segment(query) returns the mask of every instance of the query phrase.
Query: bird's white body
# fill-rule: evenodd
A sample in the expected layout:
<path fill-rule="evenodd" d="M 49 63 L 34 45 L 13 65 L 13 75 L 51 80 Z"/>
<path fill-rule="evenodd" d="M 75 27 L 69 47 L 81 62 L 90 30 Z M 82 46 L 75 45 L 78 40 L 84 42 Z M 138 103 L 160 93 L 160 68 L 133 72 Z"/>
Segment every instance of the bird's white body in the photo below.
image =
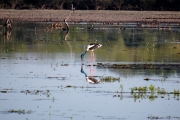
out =
<path fill-rule="evenodd" d="M 86 53 L 89 51 L 91 52 L 91 58 L 94 58 L 94 50 L 98 48 L 102 47 L 102 45 L 97 43 L 92 43 L 88 45 L 85 52 L 82 54 L 81 55 L 81 59 L 83 62 L 83 59 Z"/>
<path fill-rule="evenodd" d="M 100 84 L 101 82 L 101 81 L 96 79 L 93 77 L 91 77 L 87 76 L 86 79 L 87 82 L 93 84 Z"/>
<path fill-rule="evenodd" d="M 91 84 L 100 84 L 101 82 L 101 80 L 98 80 L 94 77 L 96 76 L 86 76 L 88 75 L 84 72 L 83 67 L 83 65 L 81 65 L 81 74 L 82 72 L 85 76 L 87 82 Z"/>
<path fill-rule="evenodd" d="M 88 45 L 86 49 L 88 51 L 92 51 L 98 48 L 102 47 L 102 45 L 97 43 L 92 43 Z"/>

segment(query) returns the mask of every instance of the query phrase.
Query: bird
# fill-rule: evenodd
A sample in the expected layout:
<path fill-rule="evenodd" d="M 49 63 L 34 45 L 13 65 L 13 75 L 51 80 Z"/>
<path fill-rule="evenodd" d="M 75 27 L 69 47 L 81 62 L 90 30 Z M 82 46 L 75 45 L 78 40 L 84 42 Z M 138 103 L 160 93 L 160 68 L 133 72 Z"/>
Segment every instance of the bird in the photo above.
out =
<path fill-rule="evenodd" d="M 88 45 L 87 46 L 86 51 L 82 54 L 81 55 L 81 59 L 83 62 L 83 59 L 87 52 L 90 51 L 91 53 L 91 57 L 94 57 L 94 50 L 98 48 L 102 47 L 102 44 L 96 43 L 92 43 Z"/>
<path fill-rule="evenodd" d="M 93 76 L 86 76 L 88 75 L 84 72 L 83 67 L 83 65 L 81 65 L 81 73 L 83 73 L 85 75 L 86 79 L 87 82 L 91 84 L 100 84 L 101 82 L 101 80 L 94 79 L 96 78 Z"/>

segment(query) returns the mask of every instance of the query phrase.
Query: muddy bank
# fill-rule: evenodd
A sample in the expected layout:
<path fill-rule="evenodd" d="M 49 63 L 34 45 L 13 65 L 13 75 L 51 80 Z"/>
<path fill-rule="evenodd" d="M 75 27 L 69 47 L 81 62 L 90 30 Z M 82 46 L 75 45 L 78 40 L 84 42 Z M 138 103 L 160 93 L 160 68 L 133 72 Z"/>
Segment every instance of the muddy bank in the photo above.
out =
<path fill-rule="evenodd" d="M 178 70 L 177 69 L 179 70 L 180 68 L 180 64 L 110 64 L 96 63 L 98 64 L 93 66 L 95 66 L 103 68 L 107 68 L 122 69 L 161 69 L 170 70 L 174 69 Z"/>
<path fill-rule="evenodd" d="M 163 11 L 165 12 L 157 11 L 120 11 L 100 10 L 96 11 L 94 10 L 78 10 L 74 11 L 68 20 L 70 22 L 108 22 L 112 23 L 125 22 L 173 22 L 180 23 L 180 12 L 171 12 Z M 0 10 L 0 20 L 5 20 L 8 18 L 12 20 L 13 21 L 42 21 L 47 22 L 62 21 L 67 18 L 69 14 L 72 11 L 68 10 L 2 10 L 4 9 Z"/>

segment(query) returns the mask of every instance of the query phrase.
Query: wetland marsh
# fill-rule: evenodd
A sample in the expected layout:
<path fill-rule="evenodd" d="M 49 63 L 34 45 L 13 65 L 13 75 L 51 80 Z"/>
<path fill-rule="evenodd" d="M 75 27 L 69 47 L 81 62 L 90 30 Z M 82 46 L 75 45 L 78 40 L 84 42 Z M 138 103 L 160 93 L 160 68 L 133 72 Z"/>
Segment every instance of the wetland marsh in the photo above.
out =
<path fill-rule="evenodd" d="M 72 120 L 81 120 L 122 119 L 132 120 L 136 119 L 140 120 L 149 119 L 161 119 L 180 120 L 179 112 L 180 108 L 179 100 L 180 80 L 180 25 L 177 23 L 161 23 L 159 27 L 152 27 L 146 26 L 139 28 L 137 23 L 122 23 L 110 25 L 105 25 L 101 23 L 78 23 L 80 24 L 69 23 L 70 29 L 69 34 L 65 31 L 55 28 L 49 29 L 47 23 L 43 22 L 22 22 L 24 23 L 14 22 L 12 30 L 0 29 L 0 103 L 1 101 L 0 113 L 1 119 L 8 120 L 12 119 L 25 120 L 37 119 L 40 120 L 55 120 L 59 119 Z M 95 50 L 95 58 L 90 61 L 90 52 L 85 56 L 83 66 L 81 62 L 80 55 L 85 51 L 86 47 L 89 43 L 97 43 L 102 43 L 103 47 Z M 82 70 L 89 76 L 92 76 L 101 81 L 101 84 L 91 84 L 87 82 Z M 63 40 L 66 36 L 67 40 Z"/>

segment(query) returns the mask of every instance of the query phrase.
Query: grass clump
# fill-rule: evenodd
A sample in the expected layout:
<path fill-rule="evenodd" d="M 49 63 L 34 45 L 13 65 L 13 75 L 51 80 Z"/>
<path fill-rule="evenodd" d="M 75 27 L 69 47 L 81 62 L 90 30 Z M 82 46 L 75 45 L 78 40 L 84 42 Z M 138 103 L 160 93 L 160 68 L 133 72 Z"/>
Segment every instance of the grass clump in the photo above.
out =
<path fill-rule="evenodd" d="M 179 97 L 180 93 L 180 90 L 178 90 L 174 89 L 173 95 L 174 93 L 174 98 Z M 179 101 L 179 98 L 178 99 Z"/>
<path fill-rule="evenodd" d="M 174 89 L 174 94 L 180 94 L 180 90 L 178 90 Z"/>
<path fill-rule="evenodd" d="M 146 86 L 138 86 L 140 87 L 135 87 L 131 88 L 131 92 L 134 93 L 132 92 L 137 92 L 137 91 L 142 93 L 146 93 L 148 89 L 147 88 Z"/>
<path fill-rule="evenodd" d="M 161 98 L 164 98 L 165 95 L 168 95 L 169 96 L 170 94 L 174 94 L 174 98 L 178 98 L 176 99 L 179 100 L 180 90 L 178 89 L 179 90 L 174 89 L 174 92 L 168 92 L 163 88 L 157 87 L 157 88 L 153 85 L 148 86 L 150 87 L 146 86 L 142 86 L 136 87 L 131 88 L 131 93 L 133 96 L 135 100 L 136 102 L 136 100 L 141 98 L 142 99 L 147 97 L 152 101 L 156 99 L 156 97 L 157 99 L 159 95 L 162 95 Z"/>
<path fill-rule="evenodd" d="M 106 77 L 102 77 L 101 80 L 101 81 L 108 82 L 113 82 L 117 81 L 120 82 L 120 77 L 115 78 L 117 77 L 107 76 Z"/>
<path fill-rule="evenodd" d="M 160 94 L 166 94 L 167 93 L 165 89 L 163 88 L 159 89 L 161 88 L 157 88 L 157 93 Z"/>
<path fill-rule="evenodd" d="M 155 91 L 155 86 L 154 85 L 150 85 L 149 88 L 149 89 L 151 92 L 152 93 L 156 92 Z"/>

